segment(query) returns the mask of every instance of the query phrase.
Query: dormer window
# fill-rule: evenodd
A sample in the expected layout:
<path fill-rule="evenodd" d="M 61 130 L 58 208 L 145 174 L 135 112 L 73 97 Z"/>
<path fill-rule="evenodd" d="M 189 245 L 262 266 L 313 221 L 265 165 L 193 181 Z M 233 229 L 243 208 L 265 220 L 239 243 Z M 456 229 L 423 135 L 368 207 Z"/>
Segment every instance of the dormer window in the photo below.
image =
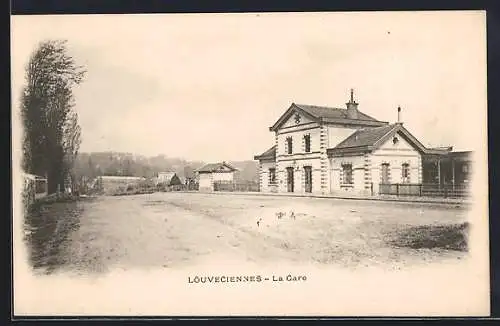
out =
<path fill-rule="evenodd" d="M 292 137 L 287 137 L 286 140 L 287 152 L 288 154 L 292 154 L 293 150 L 293 146 Z"/>
<path fill-rule="evenodd" d="M 304 135 L 305 152 L 307 152 L 307 153 L 311 151 L 311 137 L 308 133 L 307 135 Z"/>

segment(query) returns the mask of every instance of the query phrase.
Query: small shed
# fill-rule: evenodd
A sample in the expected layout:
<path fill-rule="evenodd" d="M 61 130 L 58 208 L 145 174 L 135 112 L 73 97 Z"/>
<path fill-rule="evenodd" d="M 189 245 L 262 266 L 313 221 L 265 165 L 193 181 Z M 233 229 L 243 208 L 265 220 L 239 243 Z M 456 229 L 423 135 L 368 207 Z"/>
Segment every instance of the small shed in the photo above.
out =
<path fill-rule="evenodd" d="M 234 172 L 239 171 L 234 167 L 226 162 L 222 162 L 218 163 L 211 163 L 207 164 L 196 170 L 198 176 L 199 182 L 199 190 L 204 191 L 214 191 L 214 183 L 232 183 L 234 179 Z"/>

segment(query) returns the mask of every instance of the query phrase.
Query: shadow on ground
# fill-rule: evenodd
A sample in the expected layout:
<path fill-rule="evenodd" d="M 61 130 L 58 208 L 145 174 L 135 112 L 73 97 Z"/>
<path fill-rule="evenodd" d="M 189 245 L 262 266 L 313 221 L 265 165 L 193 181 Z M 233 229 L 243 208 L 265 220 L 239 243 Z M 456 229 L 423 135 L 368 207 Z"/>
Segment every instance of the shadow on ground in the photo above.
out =
<path fill-rule="evenodd" d="M 70 234 L 75 231 L 80 227 L 80 217 L 83 210 L 82 206 L 77 202 L 65 202 L 45 204 L 34 204 L 25 215 L 24 232 L 24 239 L 28 246 L 30 263 L 35 269 L 49 274 L 58 268 L 66 264 L 67 260 L 67 250 L 70 245 Z"/>

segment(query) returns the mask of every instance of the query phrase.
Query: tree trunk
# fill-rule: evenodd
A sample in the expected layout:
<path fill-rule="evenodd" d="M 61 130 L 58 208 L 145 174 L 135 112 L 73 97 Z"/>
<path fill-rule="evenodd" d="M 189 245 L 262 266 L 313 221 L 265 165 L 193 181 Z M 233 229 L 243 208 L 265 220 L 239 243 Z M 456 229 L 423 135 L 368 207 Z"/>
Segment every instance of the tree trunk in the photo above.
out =
<path fill-rule="evenodd" d="M 48 193 L 51 194 L 56 193 L 58 189 L 58 185 L 60 185 L 59 187 L 60 191 L 64 191 L 64 175 L 63 171 L 62 166 L 58 166 L 56 165 L 51 168 L 48 173 Z"/>

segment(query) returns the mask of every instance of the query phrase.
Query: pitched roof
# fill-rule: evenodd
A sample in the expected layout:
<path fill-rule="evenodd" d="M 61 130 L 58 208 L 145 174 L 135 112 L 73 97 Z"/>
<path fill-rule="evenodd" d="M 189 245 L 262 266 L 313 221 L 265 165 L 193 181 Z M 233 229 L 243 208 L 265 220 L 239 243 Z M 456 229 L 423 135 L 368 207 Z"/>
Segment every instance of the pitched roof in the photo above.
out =
<path fill-rule="evenodd" d="M 348 124 L 370 126 L 374 127 L 389 124 L 386 122 L 380 121 L 358 110 L 358 119 L 350 119 L 347 114 L 347 109 L 336 108 L 332 107 L 321 106 L 301 104 L 292 103 L 288 110 L 278 119 L 274 125 L 269 128 L 272 132 L 278 128 L 296 111 L 301 112 L 316 122 L 333 123 L 344 123 Z"/>
<path fill-rule="evenodd" d="M 44 177 L 37 175 L 27 173 L 23 173 L 23 175 L 26 179 L 37 180 L 45 179 Z"/>
<path fill-rule="evenodd" d="M 450 148 L 444 149 L 427 148 L 423 145 L 400 123 L 396 123 L 380 127 L 372 128 L 364 128 L 358 130 L 341 142 L 335 147 L 327 150 L 328 155 L 340 155 L 350 153 L 362 153 L 369 152 L 376 149 L 392 136 L 399 132 L 410 144 L 423 154 L 430 155 L 442 155 L 447 153 L 451 150 Z"/>
<path fill-rule="evenodd" d="M 346 109 L 337 108 L 331 107 L 320 106 L 300 104 L 296 104 L 294 105 L 305 111 L 311 115 L 316 117 L 330 119 L 349 119 Z M 369 116 L 363 113 L 358 110 L 358 120 L 379 121 Z"/>
<path fill-rule="evenodd" d="M 335 148 L 338 149 L 372 146 L 379 140 L 384 136 L 393 131 L 398 126 L 395 124 L 380 127 L 372 128 L 361 129 L 355 132 L 350 136 L 343 141 L 338 144 Z"/>
<path fill-rule="evenodd" d="M 257 160 L 266 160 L 264 159 L 274 160 L 276 157 L 276 145 L 274 145 L 263 153 L 259 155 L 254 156 L 254 159 Z"/>
<path fill-rule="evenodd" d="M 226 162 L 221 162 L 219 163 L 211 163 L 207 164 L 196 170 L 197 172 L 202 173 L 207 173 L 218 172 L 227 168 L 232 172 L 239 170 L 237 169 Z"/>

